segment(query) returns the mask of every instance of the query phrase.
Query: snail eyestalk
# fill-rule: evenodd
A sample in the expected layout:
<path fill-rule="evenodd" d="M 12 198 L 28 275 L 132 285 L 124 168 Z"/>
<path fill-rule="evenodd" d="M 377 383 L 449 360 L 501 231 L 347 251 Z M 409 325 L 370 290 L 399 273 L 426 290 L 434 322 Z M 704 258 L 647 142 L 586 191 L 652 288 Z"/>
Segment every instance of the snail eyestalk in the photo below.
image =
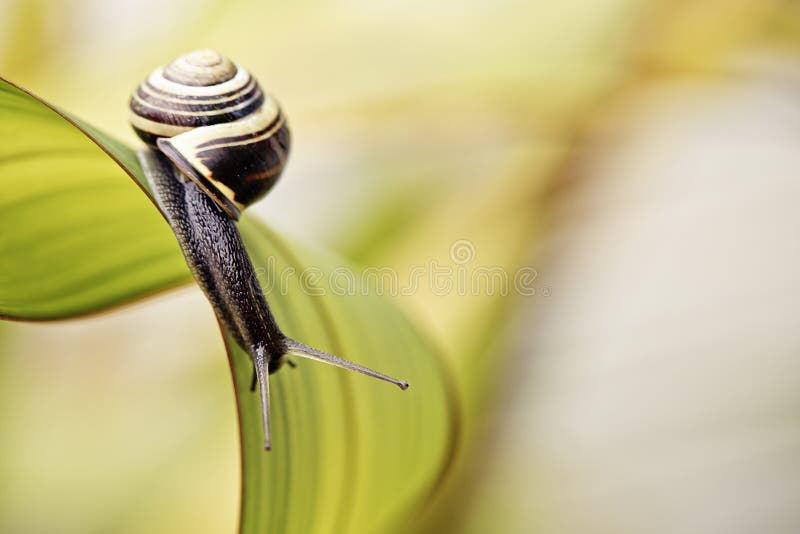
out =
<path fill-rule="evenodd" d="M 259 347 L 254 358 L 254 364 L 259 388 L 262 411 L 262 417 L 264 437 L 264 450 L 267 451 L 271 450 L 270 417 L 269 371 L 268 371 L 269 357 L 263 349 Z"/>
<path fill-rule="evenodd" d="M 329 364 L 344 369 L 361 373 L 396 385 L 402 390 L 406 390 L 410 386 L 407 382 L 396 379 L 368 368 L 343 359 L 333 355 L 313 348 L 298 342 L 292 339 L 288 338 L 284 340 L 287 347 L 286 354 L 317 361 Z"/>

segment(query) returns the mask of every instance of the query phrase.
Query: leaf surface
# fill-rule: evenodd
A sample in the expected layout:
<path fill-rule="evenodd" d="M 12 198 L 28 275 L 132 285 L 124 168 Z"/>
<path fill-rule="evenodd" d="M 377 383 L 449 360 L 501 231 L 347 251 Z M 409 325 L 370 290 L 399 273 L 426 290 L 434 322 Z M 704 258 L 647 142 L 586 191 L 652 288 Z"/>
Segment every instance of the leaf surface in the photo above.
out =
<path fill-rule="evenodd" d="M 91 139 L 58 113 L 15 86 L 0 79 L 0 254 L 0 316 L 30 320 L 65 318 L 93 312 L 187 282 L 190 276 L 173 235 L 152 204 L 120 167 Z M 134 151 L 91 127 L 87 131 L 133 174 L 141 174 Z"/>

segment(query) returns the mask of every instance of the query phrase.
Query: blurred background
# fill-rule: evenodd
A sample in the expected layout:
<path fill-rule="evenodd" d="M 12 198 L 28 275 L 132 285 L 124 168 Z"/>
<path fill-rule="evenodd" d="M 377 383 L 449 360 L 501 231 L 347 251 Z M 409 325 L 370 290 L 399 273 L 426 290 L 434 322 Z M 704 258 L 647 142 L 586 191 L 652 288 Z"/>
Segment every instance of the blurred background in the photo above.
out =
<path fill-rule="evenodd" d="M 445 349 L 466 407 L 465 446 L 444 492 L 432 503 L 424 524 L 429 532 L 666 533 L 800 532 L 800 209 L 800 149 L 800 4 L 789 0 L 640 0 L 328 2 L 0 0 L 0 74 L 133 145 L 126 117 L 129 93 L 152 68 L 194 48 L 215 47 L 249 68 L 282 103 L 292 123 L 294 144 L 289 166 L 276 189 L 251 211 L 285 234 L 334 251 L 360 265 L 392 268 L 403 280 L 430 261 L 457 272 L 529 273 L 525 292 L 512 283 L 506 292 L 486 281 L 465 291 L 441 291 L 429 283 L 391 297 Z M 0 333 L 0 532 L 230 532 L 235 526 L 238 502 L 238 450 L 228 366 L 211 311 L 196 288 L 189 287 L 95 317 L 53 324 L 3 323 Z"/>

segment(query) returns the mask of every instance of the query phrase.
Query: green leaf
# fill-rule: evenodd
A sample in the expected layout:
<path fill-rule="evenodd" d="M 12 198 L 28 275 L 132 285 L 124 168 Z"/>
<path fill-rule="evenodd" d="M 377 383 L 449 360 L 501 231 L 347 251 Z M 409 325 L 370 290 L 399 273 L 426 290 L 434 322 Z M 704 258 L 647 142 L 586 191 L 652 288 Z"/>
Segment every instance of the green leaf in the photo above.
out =
<path fill-rule="evenodd" d="M 259 397 L 250 391 L 253 369 L 249 356 L 224 332 L 236 392 L 242 449 L 241 533 L 394 532 L 413 522 L 440 487 L 457 450 L 460 424 L 457 397 L 438 353 L 399 312 L 338 258 L 289 244 L 254 219 L 245 217 L 239 226 L 276 317 L 287 334 L 303 342 L 409 381 L 412 387 L 405 393 L 383 382 L 304 359 L 272 375 L 273 451 L 263 452 Z M 145 182 L 132 151 L 94 128 L 49 107 L 12 85 L 0 83 L 0 181 L 4 187 L 1 216 L 6 228 L 20 228 L 19 233 L 4 233 L 0 245 L 0 314 L 22 319 L 59 318 L 98 310 L 186 281 L 186 269 L 173 235 L 150 202 L 105 154 L 112 156 L 141 185 Z M 329 281 L 352 278 L 346 295 Z M 104 149 L 99 150 L 84 133 Z M 55 268 L 58 277 L 47 276 Z"/>
<path fill-rule="evenodd" d="M 168 226 L 148 199 L 103 150 L 59 113 L 7 82 L 0 80 L 0 229 L 0 316 L 29 320 L 61 318 L 92 312 L 190 281 L 190 275 Z M 141 173 L 133 151 L 101 132 L 86 128 L 132 175 Z"/>
<path fill-rule="evenodd" d="M 287 335 L 392 375 L 408 379 L 412 387 L 406 392 L 370 378 L 304 360 L 297 362 L 298 369 L 284 369 L 272 377 L 274 404 L 287 407 L 276 414 L 272 453 L 264 455 L 259 449 L 259 432 L 244 433 L 244 493 L 243 532 L 387 532 L 408 524 L 416 512 L 425 506 L 443 479 L 457 445 L 458 406 L 438 357 L 426 342 L 394 307 L 375 295 L 376 288 L 359 283 L 358 273 L 340 260 L 291 247 L 265 228 L 249 219 L 240 227 L 258 272 L 265 273 L 261 283 L 269 291 L 268 298 Z M 249 391 L 253 365 L 242 351 L 235 349 L 231 355 L 235 373 L 243 429 L 259 428 L 260 408 L 256 396 Z M 355 282 L 346 295 L 342 290 L 344 278 Z M 317 267 L 319 276 L 303 276 L 309 273 Z M 265 501 L 277 504 L 270 509 L 262 506 Z M 281 288 L 281 278 L 289 284 Z"/>

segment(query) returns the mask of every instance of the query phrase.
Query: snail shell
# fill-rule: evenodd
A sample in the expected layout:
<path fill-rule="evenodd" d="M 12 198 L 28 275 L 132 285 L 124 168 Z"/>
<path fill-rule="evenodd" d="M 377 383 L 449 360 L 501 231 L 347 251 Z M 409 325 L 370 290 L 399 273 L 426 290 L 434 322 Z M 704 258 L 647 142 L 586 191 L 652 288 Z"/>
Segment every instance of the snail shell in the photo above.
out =
<path fill-rule="evenodd" d="M 244 208 L 264 196 L 276 182 L 285 166 L 290 146 L 290 132 L 277 101 L 262 91 L 258 83 L 246 70 L 215 51 L 199 50 L 180 57 L 168 65 L 155 70 L 133 93 L 130 104 L 130 122 L 138 136 L 146 143 L 164 153 L 186 176 L 194 181 L 233 219 L 237 219 Z"/>

